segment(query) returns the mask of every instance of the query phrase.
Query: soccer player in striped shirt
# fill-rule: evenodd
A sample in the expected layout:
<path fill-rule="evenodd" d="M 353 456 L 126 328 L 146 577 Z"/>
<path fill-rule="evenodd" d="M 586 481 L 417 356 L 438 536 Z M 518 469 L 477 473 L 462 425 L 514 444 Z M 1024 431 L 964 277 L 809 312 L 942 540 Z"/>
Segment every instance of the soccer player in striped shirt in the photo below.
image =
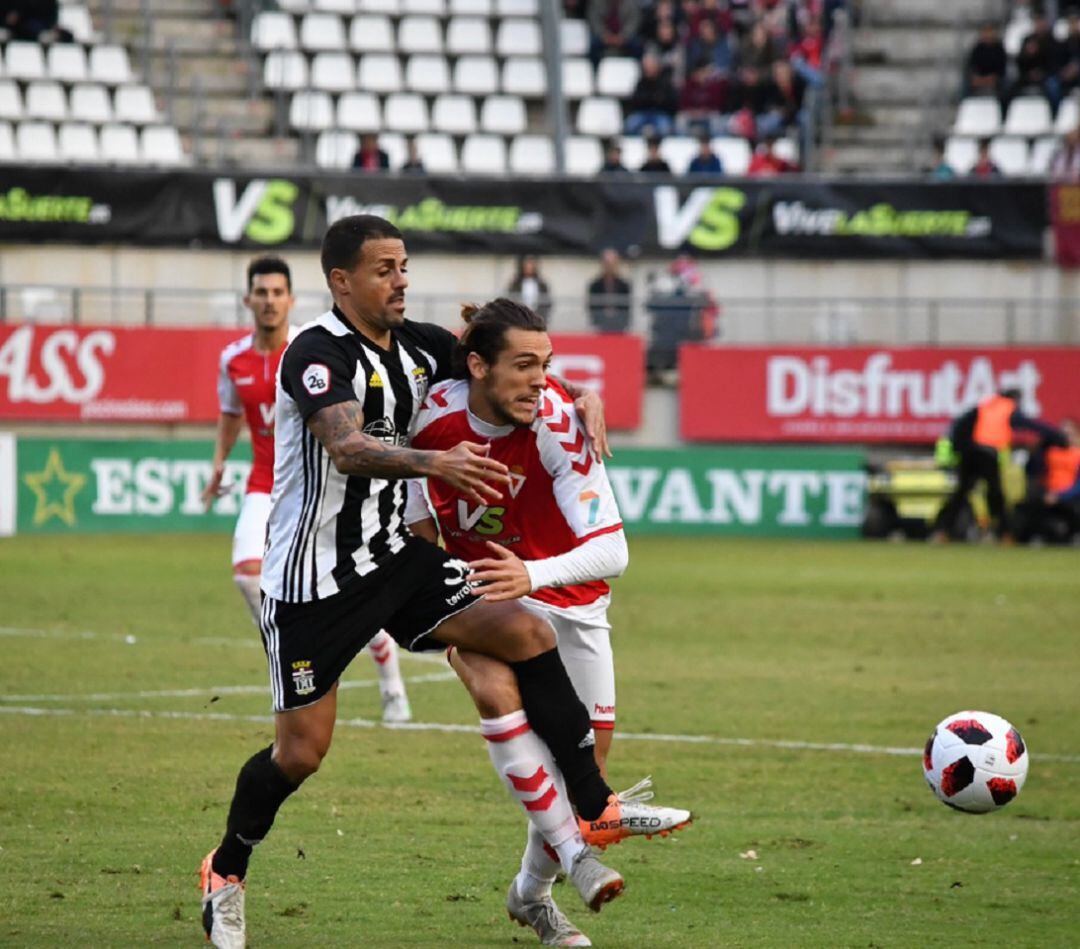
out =
<path fill-rule="evenodd" d="M 530 727 L 548 746 L 581 817 L 599 819 L 615 796 L 596 766 L 592 725 L 559 656 L 550 624 L 513 602 L 490 602 L 475 595 L 466 564 L 409 532 L 403 520 L 407 479 L 432 476 L 449 483 L 473 503 L 497 502 L 512 481 L 504 465 L 489 458 L 485 447 L 465 441 L 447 450 L 428 451 L 409 448 L 409 433 L 430 386 L 449 376 L 454 337 L 442 327 L 406 321 L 407 256 L 402 235 L 390 222 L 368 214 L 338 219 L 325 234 L 320 259 L 335 306 L 300 330 L 283 355 L 276 388 L 275 465 L 267 548 L 263 560 L 261 630 L 268 659 L 275 724 L 274 743 L 253 755 L 239 771 L 222 841 L 202 862 L 203 925 L 213 945 L 235 949 L 245 944 L 244 886 L 252 848 L 267 835 L 283 802 L 319 767 L 330 746 L 335 724 L 337 681 L 349 663 L 379 629 L 386 629 L 398 643 L 414 650 L 453 646 L 501 660 L 510 666 Z M 568 874 L 585 902 L 595 909 L 622 892 L 624 880 L 585 847 L 574 857 Z"/>
<path fill-rule="evenodd" d="M 294 302 L 289 265 L 277 256 L 262 256 L 251 261 L 247 269 L 247 291 L 243 299 L 253 318 L 253 331 L 225 347 L 220 356 L 217 388 L 220 408 L 210 480 L 201 497 L 206 509 L 229 489 L 222 485 L 226 462 L 246 422 L 250 434 L 253 458 L 240 513 L 234 531 L 232 550 L 233 579 L 257 625 L 260 613 L 260 578 L 273 480 L 275 388 L 277 370 L 286 347 L 298 330 L 288 322 Z M 378 672 L 384 722 L 410 721 L 411 711 L 400 671 L 397 645 L 387 633 L 379 632 L 367 647 Z"/>

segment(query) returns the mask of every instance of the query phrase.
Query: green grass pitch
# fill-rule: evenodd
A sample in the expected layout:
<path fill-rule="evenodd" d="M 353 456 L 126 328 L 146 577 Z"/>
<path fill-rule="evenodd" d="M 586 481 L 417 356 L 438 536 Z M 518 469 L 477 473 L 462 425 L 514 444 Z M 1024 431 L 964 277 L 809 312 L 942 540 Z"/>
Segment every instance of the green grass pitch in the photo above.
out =
<path fill-rule="evenodd" d="M 555 897 L 599 947 L 1075 946 L 1080 884 L 1080 566 L 1076 551 L 766 541 L 631 539 L 631 570 L 616 586 L 612 613 L 621 717 L 609 770 L 617 788 L 652 773 L 663 801 L 693 807 L 699 819 L 674 840 L 630 841 L 608 852 L 629 883 L 624 897 L 593 918 L 564 884 Z M 6 758 L 0 798 L 0 944 L 16 946 L 193 946 L 201 944 L 196 869 L 219 836 L 237 768 L 270 737 L 262 652 L 228 574 L 228 539 L 220 535 L 0 540 L 0 739 Z M 274 831 L 254 856 L 247 895 L 250 946 L 503 947 L 535 945 L 534 935 L 507 922 L 502 902 L 524 842 L 524 821 L 491 772 L 481 738 L 469 731 L 380 728 L 373 667 L 363 656 L 349 670 L 335 745 L 322 770 L 283 808 Z M 920 747 L 935 722 L 962 708 L 985 708 L 1012 720 L 1033 752 L 1027 787 L 1007 809 L 984 817 L 956 814 L 935 801 L 923 782 L 918 755 L 893 751 Z M 402 659 L 419 723 L 472 726 L 476 717 L 462 689 L 439 662 Z"/>

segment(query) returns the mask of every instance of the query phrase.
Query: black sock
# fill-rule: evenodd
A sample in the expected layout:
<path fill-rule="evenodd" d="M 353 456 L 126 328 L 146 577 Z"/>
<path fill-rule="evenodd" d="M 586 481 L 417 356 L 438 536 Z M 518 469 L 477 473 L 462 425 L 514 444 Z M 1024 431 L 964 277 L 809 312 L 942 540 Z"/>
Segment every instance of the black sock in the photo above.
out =
<path fill-rule="evenodd" d="M 548 746 L 566 781 L 569 793 L 581 817 L 593 821 L 602 813 L 612 792 L 600 774 L 594 755 L 594 741 L 588 712 L 576 693 L 556 649 L 552 649 L 531 659 L 510 664 L 516 676 L 525 713 L 533 730 Z"/>
<path fill-rule="evenodd" d="M 242 879 L 246 876 L 248 862 L 254 845 L 260 842 L 270 830 L 279 807 L 297 787 L 288 779 L 271 758 L 272 744 L 252 756 L 240 770 L 227 821 L 226 832 L 213 858 L 213 871 L 224 877 L 234 875 Z"/>

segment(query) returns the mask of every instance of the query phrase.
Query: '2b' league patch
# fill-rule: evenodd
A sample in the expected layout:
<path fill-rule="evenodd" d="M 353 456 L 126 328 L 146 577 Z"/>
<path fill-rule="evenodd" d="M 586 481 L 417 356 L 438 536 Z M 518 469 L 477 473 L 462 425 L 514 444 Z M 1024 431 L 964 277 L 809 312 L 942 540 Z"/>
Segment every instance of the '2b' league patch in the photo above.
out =
<path fill-rule="evenodd" d="M 302 375 L 303 386 L 308 393 L 313 396 L 320 396 L 329 391 L 330 371 L 326 365 L 318 363 L 313 363 L 306 368 Z"/>

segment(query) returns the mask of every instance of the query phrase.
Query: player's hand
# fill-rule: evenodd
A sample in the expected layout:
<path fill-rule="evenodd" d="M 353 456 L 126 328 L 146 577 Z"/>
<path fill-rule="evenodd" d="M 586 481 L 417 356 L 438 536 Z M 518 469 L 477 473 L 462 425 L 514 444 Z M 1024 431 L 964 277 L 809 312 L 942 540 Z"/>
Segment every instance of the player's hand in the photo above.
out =
<path fill-rule="evenodd" d="M 470 582 L 478 585 L 474 590 L 474 594 L 492 602 L 515 599 L 529 594 L 532 590 L 531 580 L 523 561 L 508 549 L 489 540 L 487 544 L 495 557 L 474 561 L 469 564 L 470 572 L 466 577 Z"/>
<path fill-rule="evenodd" d="M 201 494 L 201 499 L 203 504 L 204 512 L 208 512 L 214 501 L 224 495 L 228 489 L 222 485 L 222 481 L 224 473 L 224 466 L 216 466 L 213 470 L 209 481 L 206 487 Z"/>
<path fill-rule="evenodd" d="M 584 426 L 596 458 L 601 461 L 606 457 L 613 457 L 607 438 L 606 425 L 603 402 L 599 395 L 593 390 L 586 390 L 584 394 L 575 399 L 574 406 Z"/>
<path fill-rule="evenodd" d="M 462 442 L 453 448 L 437 454 L 433 467 L 434 476 L 445 482 L 474 502 L 480 504 L 501 500 L 502 496 L 496 485 L 510 485 L 508 470 L 505 465 L 489 457 L 490 445 Z"/>

